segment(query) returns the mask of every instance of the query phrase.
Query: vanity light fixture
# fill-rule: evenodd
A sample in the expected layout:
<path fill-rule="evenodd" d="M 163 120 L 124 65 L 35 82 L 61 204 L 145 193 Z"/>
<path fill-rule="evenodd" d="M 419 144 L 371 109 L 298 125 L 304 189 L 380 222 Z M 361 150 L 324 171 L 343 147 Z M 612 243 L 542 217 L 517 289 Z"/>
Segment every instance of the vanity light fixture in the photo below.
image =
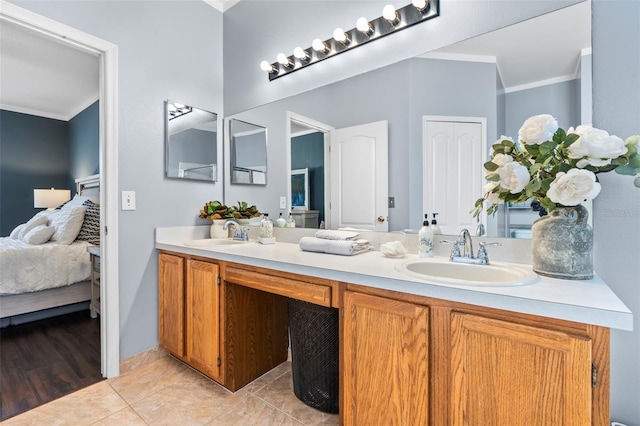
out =
<path fill-rule="evenodd" d="M 167 105 L 168 120 L 171 120 L 188 113 L 192 112 L 192 107 L 187 105 L 182 104 L 173 102 L 169 102 Z"/>
<path fill-rule="evenodd" d="M 329 45 L 325 42 L 318 38 L 315 38 L 312 43 L 312 47 L 315 51 L 324 54 L 328 54 L 330 50 L 330 49 Z"/>
<path fill-rule="evenodd" d="M 360 17 L 356 22 L 356 29 L 362 33 L 367 36 L 372 36 L 375 32 L 374 28 L 373 27 L 369 21 L 364 17 Z"/>
<path fill-rule="evenodd" d="M 277 56 L 277 62 L 287 68 L 293 68 L 295 65 L 294 61 L 292 60 L 283 53 L 279 53 Z"/>
<path fill-rule="evenodd" d="M 310 60 L 311 56 L 308 51 L 305 50 L 300 47 L 296 47 L 294 50 L 294 56 L 302 62 L 306 62 Z"/>
<path fill-rule="evenodd" d="M 349 45 L 351 41 L 351 37 L 341 28 L 336 28 L 333 33 L 333 39 L 345 46 Z"/>
<path fill-rule="evenodd" d="M 429 2 L 428 0 L 412 0 L 412 5 L 421 13 L 427 9 L 427 6 Z"/>
<path fill-rule="evenodd" d="M 396 10 L 394 6 L 390 4 L 387 4 L 383 9 L 382 14 L 385 20 L 386 20 L 393 26 L 395 26 L 400 23 L 400 17 Z"/>
<path fill-rule="evenodd" d="M 427 20 L 439 16 L 439 0 L 413 0 L 407 5 L 397 10 L 391 3 L 383 9 L 382 16 L 370 21 L 363 17 L 358 19 L 355 28 L 345 31 L 340 28 L 336 28 L 333 33 L 333 38 L 323 40 L 319 38 L 314 39 L 310 48 L 304 49 L 298 46 L 290 57 L 283 53 L 278 54 L 276 62 L 272 63 L 263 60 L 260 66 L 263 71 L 268 72 L 268 77 L 270 81 L 278 78 L 346 51 Z"/>

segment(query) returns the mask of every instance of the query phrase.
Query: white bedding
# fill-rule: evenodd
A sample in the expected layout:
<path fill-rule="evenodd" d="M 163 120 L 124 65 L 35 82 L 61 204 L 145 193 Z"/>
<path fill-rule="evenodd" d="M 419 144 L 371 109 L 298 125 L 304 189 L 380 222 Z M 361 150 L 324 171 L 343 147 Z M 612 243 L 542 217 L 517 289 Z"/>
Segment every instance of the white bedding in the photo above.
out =
<path fill-rule="evenodd" d="M 20 240 L 3 237 L 0 241 L 0 294 L 16 294 L 36 291 L 64 286 L 89 279 L 91 270 L 90 259 L 87 248 L 90 244 L 83 241 L 76 241 L 69 245 L 61 244 L 52 241 L 39 245 L 30 245 Z"/>

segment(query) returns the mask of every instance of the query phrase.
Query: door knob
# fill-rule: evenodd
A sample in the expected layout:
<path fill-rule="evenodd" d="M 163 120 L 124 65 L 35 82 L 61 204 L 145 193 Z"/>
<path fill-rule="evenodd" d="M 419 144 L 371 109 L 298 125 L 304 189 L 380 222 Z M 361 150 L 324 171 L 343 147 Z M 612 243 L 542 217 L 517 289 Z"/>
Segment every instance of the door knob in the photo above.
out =
<path fill-rule="evenodd" d="M 386 219 L 382 216 L 379 216 L 377 219 L 379 223 L 383 223 L 385 220 Z"/>

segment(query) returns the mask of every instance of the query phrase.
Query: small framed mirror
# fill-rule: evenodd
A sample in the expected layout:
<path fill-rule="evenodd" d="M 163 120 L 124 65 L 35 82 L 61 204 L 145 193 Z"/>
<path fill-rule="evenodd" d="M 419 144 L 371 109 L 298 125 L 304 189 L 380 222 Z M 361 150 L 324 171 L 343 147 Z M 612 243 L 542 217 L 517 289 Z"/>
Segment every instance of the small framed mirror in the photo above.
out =
<path fill-rule="evenodd" d="M 170 178 L 188 179 L 213 182 L 217 181 L 217 114 L 167 99 L 165 103 L 165 116 L 166 176 Z"/>
<path fill-rule="evenodd" d="M 235 119 L 231 119 L 229 123 L 230 129 L 230 184 L 266 185 L 267 167 L 267 129 L 261 126 Z"/>

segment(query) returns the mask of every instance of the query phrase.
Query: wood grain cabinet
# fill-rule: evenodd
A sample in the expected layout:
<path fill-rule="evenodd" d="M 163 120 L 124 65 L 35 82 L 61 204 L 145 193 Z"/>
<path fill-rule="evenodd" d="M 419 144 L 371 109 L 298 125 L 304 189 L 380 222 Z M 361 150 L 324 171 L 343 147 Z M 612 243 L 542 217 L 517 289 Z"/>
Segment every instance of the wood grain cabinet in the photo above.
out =
<path fill-rule="evenodd" d="M 342 360 L 343 424 L 348 425 L 372 424 L 405 425 L 607 425 L 609 412 L 609 330 L 601 327 L 475 306 L 348 284 L 343 298 L 342 335 Z"/>
<path fill-rule="evenodd" d="M 405 302 L 346 291 L 344 296 L 343 355 L 343 384 L 344 400 L 342 408 L 344 425 L 427 425 L 429 417 L 429 328 L 427 307 Z"/>
<path fill-rule="evenodd" d="M 159 340 L 161 345 L 171 353 L 206 375 L 217 381 L 222 382 L 220 350 L 220 307 L 219 266 L 214 263 L 168 254 L 162 252 L 159 256 Z"/>
<path fill-rule="evenodd" d="M 590 339 L 572 336 L 567 333 L 479 316 L 452 312 L 451 319 L 452 347 L 451 366 L 451 425 L 570 425 L 591 425 L 592 354 Z"/>

